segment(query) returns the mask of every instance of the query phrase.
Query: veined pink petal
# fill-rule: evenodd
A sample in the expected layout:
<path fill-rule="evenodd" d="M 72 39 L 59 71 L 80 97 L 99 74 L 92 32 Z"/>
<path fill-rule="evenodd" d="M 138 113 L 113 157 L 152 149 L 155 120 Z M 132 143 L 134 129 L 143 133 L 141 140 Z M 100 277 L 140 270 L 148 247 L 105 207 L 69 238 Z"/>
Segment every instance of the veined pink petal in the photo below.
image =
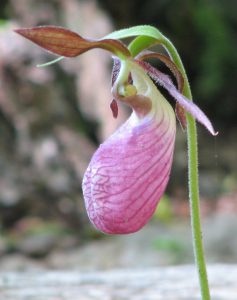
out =
<path fill-rule="evenodd" d="M 137 89 L 139 94 L 151 99 L 153 106 L 151 112 L 144 116 L 139 118 L 134 111 L 127 122 L 123 125 L 108 139 L 101 145 L 94 155 L 84 176 L 82 187 L 87 211 L 91 222 L 100 230 L 106 233 L 113 234 L 125 234 L 135 232 L 142 228 L 151 218 L 161 197 L 164 192 L 169 178 L 173 155 L 176 128 L 174 114 L 171 107 L 159 92 L 148 77 L 138 65 L 137 70 L 131 70 L 133 82 Z"/>
<path fill-rule="evenodd" d="M 118 234 L 131 233 L 136 231 L 143 227 L 150 219 L 166 187 L 169 177 L 172 161 L 175 136 L 175 128 L 172 123 L 172 121 L 164 123 L 162 119 L 158 124 L 154 118 L 149 119 L 144 122 L 134 125 L 133 114 L 128 121 L 118 130 L 103 144 L 99 148 L 94 155 L 84 177 L 83 184 L 83 192 L 87 211 L 90 219 L 95 226 L 101 231 L 112 234 Z M 174 128 L 170 131 L 170 126 Z"/>

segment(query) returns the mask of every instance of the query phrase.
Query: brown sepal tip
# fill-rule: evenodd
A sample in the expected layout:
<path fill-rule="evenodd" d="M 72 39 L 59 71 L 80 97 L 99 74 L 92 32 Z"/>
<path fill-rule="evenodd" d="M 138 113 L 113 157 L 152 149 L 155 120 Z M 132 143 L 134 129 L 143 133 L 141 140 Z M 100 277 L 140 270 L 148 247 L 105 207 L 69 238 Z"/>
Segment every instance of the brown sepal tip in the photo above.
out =
<path fill-rule="evenodd" d="M 98 48 L 104 49 L 109 51 L 118 56 L 125 56 L 129 57 L 130 53 L 126 46 L 121 42 L 117 40 L 111 39 L 102 39 L 100 40 L 86 39 L 82 37 L 78 34 L 70 30 L 61 27 L 55 26 L 37 26 L 39 27 L 27 28 L 15 29 L 14 31 L 19 34 L 33 42 L 43 48 L 56 54 L 67 57 L 74 57 L 79 55 L 91 49 Z"/>

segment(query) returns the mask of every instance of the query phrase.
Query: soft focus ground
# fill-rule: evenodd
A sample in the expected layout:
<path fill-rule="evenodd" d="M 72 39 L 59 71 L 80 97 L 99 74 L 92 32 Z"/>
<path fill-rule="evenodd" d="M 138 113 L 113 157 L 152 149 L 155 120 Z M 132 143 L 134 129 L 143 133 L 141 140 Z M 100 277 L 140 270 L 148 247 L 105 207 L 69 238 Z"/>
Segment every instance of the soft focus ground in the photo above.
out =
<path fill-rule="evenodd" d="M 105 236 L 98 240 L 85 243 L 80 243 L 71 237 L 60 237 L 56 238 L 45 233 L 45 234 L 29 237 L 22 240 L 19 245 L 19 251 L 2 255 L 0 262 L 0 269 L 3 271 L 20 271 L 56 269 L 81 270 L 87 271 L 96 270 L 104 270 L 118 268 L 145 268 L 170 265 L 183 264 L 193 264 L 193 257 L 189 223 L 181 220 L 176 220 L 177 222 L 167 225 L 156 222 L 151 223 L 138 233 L 124 236 Z M 221 214 L 206 218 L 204 222 L 204 240 L 208 264 L 219 263 L 237 263 L 237 241 L 234 237 L 237 230 L 237 219 L 235 215 L 227 214 Z M 44 251 L 44 256 L 40 258 L 29 257 L 40 253 Z M 2 241 L 0 245 L 3 249 L 5 243 Z"/>

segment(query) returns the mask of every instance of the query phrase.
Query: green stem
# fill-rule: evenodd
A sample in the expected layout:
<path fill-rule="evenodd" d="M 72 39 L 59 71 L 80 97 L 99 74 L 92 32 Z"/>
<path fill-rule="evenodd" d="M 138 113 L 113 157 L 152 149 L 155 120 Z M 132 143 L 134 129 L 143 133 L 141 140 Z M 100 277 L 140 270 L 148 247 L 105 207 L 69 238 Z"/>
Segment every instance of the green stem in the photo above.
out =
<path fill-rule="evenodd" d="M 199 279 L 201 290 L 202 300 L 210 300 L 210 294 L 208 282 L 204 252 L 203 247 L 200 214 L 199 186 L 198 173 L 198 157 L 197 134 L 196 123 L 194 118 L 190 114 L 186 114 L 187 120 L 187 132 L 188 154 L 189 187 L 189 196 L 190 206 L 191 222 L 193 242 L 195 261 L 198 271 Z M 182 73 L 184 77 L 184 89 L 183 93 L 186 97 L 192 101 L 192 96 L 191 91 L 186 73 L 180 57 L 172 43 L 166 38 L 161 42 L 165 46 L 173 60 Z"/>

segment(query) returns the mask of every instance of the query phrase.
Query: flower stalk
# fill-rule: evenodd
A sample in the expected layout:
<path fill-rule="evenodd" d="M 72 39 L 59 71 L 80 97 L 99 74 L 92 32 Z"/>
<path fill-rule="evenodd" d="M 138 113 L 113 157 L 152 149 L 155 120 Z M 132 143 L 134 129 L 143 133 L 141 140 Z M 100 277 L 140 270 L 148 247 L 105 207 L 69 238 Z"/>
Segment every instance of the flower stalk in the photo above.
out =
<path fill-rule="evenodd" d="M 198 273 L 200 286 L 201 290 L 202 300 L 211 300 L 208 279 L 204 251 L 203 243 L 202 238 L 202 233 L 200 211 L 199 185 L 198 168 L 198 150 L 197 133 L 196 122 L 192 115 L 186 113 L 187 127 L 187 135 L 188 157 L 188 177 L 189 191 L 190 213 L 192 233 L 192 238 L 195 261 Z M 171 42 L 167 38 L 164 44 L 169 54 L 172 58 L 176 65 L 182 73 L 184 80 L 184 87 L 183 94 L 192 102 L 192 95 L 191 90 L 185 70 L 183 64 L 179 55 L 177 51 Z"/>

